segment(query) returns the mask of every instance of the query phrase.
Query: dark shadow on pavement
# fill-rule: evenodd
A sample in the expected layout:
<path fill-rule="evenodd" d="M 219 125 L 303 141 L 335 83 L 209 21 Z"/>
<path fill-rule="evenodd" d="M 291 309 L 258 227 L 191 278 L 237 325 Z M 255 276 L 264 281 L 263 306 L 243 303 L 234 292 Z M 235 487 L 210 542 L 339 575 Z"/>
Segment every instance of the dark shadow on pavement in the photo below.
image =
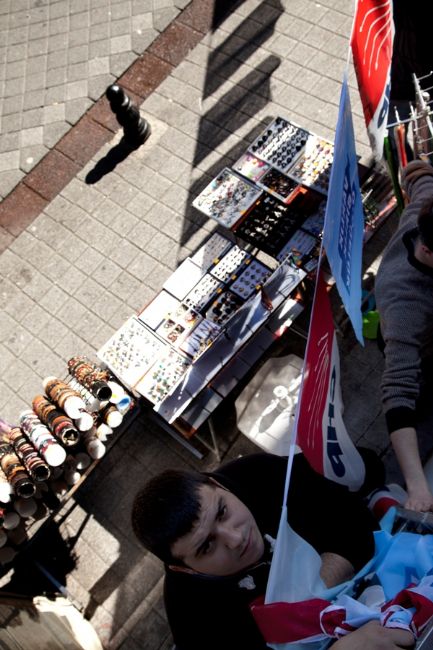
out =
<path fill-rule="evenodd" d="M 97 183 L 102 177 L 114 170 L 117 165 L 123 161 L 135 150 L 141 145 L 134 147 L 125 143 L 123 139 L 109 151 L 102 159 L 98 161 L 93 169 L 89 171 L 85 178 L 85 183 L 91 185 Z"/>

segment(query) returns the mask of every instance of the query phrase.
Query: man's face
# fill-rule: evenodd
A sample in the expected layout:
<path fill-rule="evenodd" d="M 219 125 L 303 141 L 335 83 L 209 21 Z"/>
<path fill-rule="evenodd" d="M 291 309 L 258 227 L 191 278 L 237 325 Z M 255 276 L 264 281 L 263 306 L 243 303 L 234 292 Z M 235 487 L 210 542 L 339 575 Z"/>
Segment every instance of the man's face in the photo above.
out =
<path fill-rule="evenodd" d="M 216 485 L 204 485 L 199 489 L 200 509 L 198 519 L 190 533 L 177 540 L 171 547 L 173 556 L 195 571 L 206 574 L 220 576 L 232 575 L 256 563 L 264 553 L 264 542 L 255 520 L 249 509 L 232 493 Z"/>

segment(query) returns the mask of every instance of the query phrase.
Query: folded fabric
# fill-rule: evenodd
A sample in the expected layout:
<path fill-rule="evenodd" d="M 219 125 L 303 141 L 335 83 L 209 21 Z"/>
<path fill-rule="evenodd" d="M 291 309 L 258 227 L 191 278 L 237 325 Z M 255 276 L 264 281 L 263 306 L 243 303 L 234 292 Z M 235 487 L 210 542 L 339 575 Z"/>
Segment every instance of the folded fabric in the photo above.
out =
<path fill-rule="evenodd" d="M 256 600 L 250 608 L 266 642 L 274 644 L 299 642 L 306 643 L 344 636 L 372 620 L 378 620 L 384 627 L 401 629 L 411 632 L 416 640 L 433 614 L 433 576 L 427 576 L 415 587 L 410 587 L 401 591 L 392 600 L 385 602 L 378 608 L 368 606 L 346 595 L 341 596 L 334 604 L 320 598 L 294 603 L 275 603 L 264 605 L 262 600 Z"/>
<path fill-rule="evenodd" d="M 422 535 L 415 533 L 400 532 L 393 536 L 381 530 L 376 536 L 376 552 L 369 578 L 369 585 L 357 599 L 347 594 L 347 590 L 336 597 L 332 602 L 325 598 L 317 597 L 295 602 L 276 602 L 265 604 L 264 599 L 256 600 L 251 606 L 251 611 L 266 642 L 270 644 L 310 643 L 343 636 L 372 620 L 377 620 L 385 627 L 399 628 L 409 631 L 417 638 L 433 613 L 433 535 Z"/>

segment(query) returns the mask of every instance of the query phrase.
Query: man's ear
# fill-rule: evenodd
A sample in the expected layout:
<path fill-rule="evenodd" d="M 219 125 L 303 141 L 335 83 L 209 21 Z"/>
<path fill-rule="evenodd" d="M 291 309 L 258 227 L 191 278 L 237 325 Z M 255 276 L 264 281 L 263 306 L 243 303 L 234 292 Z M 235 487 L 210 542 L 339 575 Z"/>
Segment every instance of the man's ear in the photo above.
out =
<path fill-rule="evenodd" d="M 168 568 L 172 571 L 176 572 L 180 572 L 194 575 L 195 574 L 199 573 L 188 567 L 177 565 L 168 565 Z"/>
<path fill-rule="evenodd" d="M 421 243 L 421 250 L 425 261 L 430 265 L 433 259 L 433 251 L 426 246 L 425 244 Z"/>

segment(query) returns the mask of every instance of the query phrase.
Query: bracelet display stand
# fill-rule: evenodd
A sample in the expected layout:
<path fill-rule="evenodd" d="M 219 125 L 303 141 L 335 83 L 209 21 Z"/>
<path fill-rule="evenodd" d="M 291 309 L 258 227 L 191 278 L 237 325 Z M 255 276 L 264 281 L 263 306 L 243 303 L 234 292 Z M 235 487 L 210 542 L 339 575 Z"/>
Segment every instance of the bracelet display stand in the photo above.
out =
<path fill-rule="evenodd" d="M 73 496 L 97 466 L 105 454 L 110 451 L 139 414 L 139 404 L 118 384 L 113 382 L 114 377 L 108 371 L 89 363 L 87 374 L 102 375 L 109 381 L 87 382 L 94 394 L 71 374 L 63 379 L 47 378 L 43 383 L 46 393 L 34 397 L 32 407 L 22 413 L 16 425 L 10 425 L 2 420 L 0 424 L 0 442 L 1 484 L 0 512 L 4 522 L 0 532 L 0 571 L 7 568 L 17 555 L 29 546 L 41 530 Z M 84 357 L 77 357 L 83 371 Z M 6 485 L 10 488 L 7 495 Z"/>

